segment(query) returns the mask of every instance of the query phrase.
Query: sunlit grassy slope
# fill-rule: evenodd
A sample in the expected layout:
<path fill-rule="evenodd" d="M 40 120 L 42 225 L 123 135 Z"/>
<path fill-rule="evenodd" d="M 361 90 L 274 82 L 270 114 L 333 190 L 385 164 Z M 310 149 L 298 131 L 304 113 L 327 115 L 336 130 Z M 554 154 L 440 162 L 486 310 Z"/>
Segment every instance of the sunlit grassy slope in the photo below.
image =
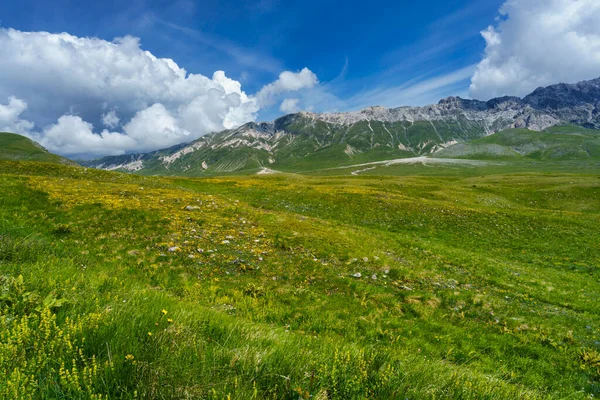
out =
<path fill-rule="evenodd" d="M 528 159 L 544 161 L 600 159 L 600 132 L 576 126 L 556 126 L 541 132 L 524 129 L 510 129 L 468 142 L 454 145 L 437 153 L 436 157 L 443 157 L 485 159 L 504 159 L 511 160 Z"/>
<path fill-rule="evenodd" d="M 198 179 L 143 177 L 49 164 L 0 162 L 0 398 L 198 398 L 233 399 L 496 398 L 593 398 L 600 395 L 600 177 L 597 169 L 574 173 L 491 173 L 484 169 L 470 175 L 380 177 L 305 177 L 285 175 Z"/>
<path fill-rule="evenodd" d="M 253 174 L 265 167 L 273 170 L 290 173 L 329 175 L 340 175 L 342 166 L 354 172 L 357 165 L 418 157 L 488 161 L 510 163 L 509 167 L 517 166 L 521 171 L 531 169 L 531 163 L 540 162 L 549 164 L 538 170 L 553 170 L 557 162 L 600 162 L 600 131 L 574 126 L 555 126 L 540 132 L 526 129 L 509 129 L 485 136 L 490 127 L 476 125 L 465 131 L 459 127 L 470 124 L 465 121 L 439 121 L 435 123 L 417 122 L 400 122 L 388 125 L 377 121 L 363 121 L 350 125 L 330 126 L 292 115 L 284 118 L 281 127 L 288 134 L 283 139 L 278 135 L 262 137 L 257 143 L 255 135 L 245 136 L 246 128 L 258 128 L 254 122 L 233 132 L 229 131 L 208 135 L 197 140 L 190 147 L 184 144 L 160 151 L 138 155 L 111 156 L 83 163 L 83 165 L 120 170 L 124 172 L 131 171 L 131 162 L 135 163 L 135 173 L 141 175 L 206 177 L 211 176 Z M 369 174 L 406 174 L 415 169 L 403 166 L 400 170 L 376 167 Z"/>
<path fill-rule="evenodd" d="M 71 165 L 75 165 L 75 163 L 63 157 L 50 153 L 38 144 L 31 140 L 23 136 L 11 133 L 0 132 L 0 160 L 30 161 L 49 162 Z"/>

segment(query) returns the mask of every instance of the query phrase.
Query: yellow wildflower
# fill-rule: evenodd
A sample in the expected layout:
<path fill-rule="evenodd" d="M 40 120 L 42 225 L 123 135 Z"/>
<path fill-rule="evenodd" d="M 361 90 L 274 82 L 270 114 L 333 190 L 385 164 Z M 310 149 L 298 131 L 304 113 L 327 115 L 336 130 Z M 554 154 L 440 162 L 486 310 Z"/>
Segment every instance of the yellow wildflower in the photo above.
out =
<path fill-rule="evenodd" d="M 165 315 L 169 312 L 165 309 L 162 309 L 161 312 L 164 316 Z"/>

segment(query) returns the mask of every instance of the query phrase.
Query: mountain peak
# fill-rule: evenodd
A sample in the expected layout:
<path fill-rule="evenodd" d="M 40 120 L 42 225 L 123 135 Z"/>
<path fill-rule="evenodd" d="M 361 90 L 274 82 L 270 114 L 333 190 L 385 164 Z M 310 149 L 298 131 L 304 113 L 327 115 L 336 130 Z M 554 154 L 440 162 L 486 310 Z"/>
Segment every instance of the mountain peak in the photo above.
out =
<path fill-rule="evenodd" d="M 379 112 L 387 110 L 387 108 L 382 106 L 370 106 L 361 111 L 367 113 L 371 112 L 372 113 Z"/>
<path fill-rule="evenodd" d="M 588 104 L 596 104 L 600 99 L 600 77 L 592 80 L 578 82 L 573 84 L 561 83 L 545 87 L 538 88 L 523 99 L 525 103 L 537 109 L 556 109 L 581 106 Z"/>
<path fill-rule="evenodd" d="M 444 98 L 439 101 L 438 104 L 451 104 L 460 103 L 464 100 L 461 97 L 457 96 L 450 96 L 445 98 Z"/>

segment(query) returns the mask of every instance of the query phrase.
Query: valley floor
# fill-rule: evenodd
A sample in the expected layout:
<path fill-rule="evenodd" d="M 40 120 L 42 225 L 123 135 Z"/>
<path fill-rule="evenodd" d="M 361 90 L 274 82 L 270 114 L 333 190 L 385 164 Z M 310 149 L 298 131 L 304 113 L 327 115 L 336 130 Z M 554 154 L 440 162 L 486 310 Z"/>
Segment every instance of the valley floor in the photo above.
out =
<path fill-rule="evenodd" d="M 459 399 L 558 398 L 582 399 L 600 397 L 600 176 L 597 169 L 576 173 L 556 172 L 487 173 L 481 170 L 442 176 L 355 176 L 311 177 L 283 174 L 199 179 L 144 177 L 61 165 L 0 161 L 0 398 L 64 398 L 353 399 L 455 398 Z"/>

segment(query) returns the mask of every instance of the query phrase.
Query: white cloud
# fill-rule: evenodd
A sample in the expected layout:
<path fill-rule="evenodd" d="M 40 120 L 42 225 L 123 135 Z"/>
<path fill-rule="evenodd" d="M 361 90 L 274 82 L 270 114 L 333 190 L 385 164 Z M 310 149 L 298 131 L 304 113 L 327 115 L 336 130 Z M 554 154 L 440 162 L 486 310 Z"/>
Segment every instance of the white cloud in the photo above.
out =
<path fill-rule="evenodd" d="M 570 83 L 600 77 L 600 2 L 596 0 L 509 0 L 504 3 L 500 10 L 502 17 L 496 26 L 491 26 L 481 33 L 486 42 L 485 55 L 472 78 L 470 93 L 474 98 L 485 99 L 505 95 L 526 95 L 538 87 L 561 82 Z"/>
<path fill-rule="evenodd" d="M 49 149 L 60 149 L 62 154 L 77 155 L 84 153 L 91 156 L 114 155 L 119 155 L 125 153 L 124 149 L 129 149 L 135 146 L 136 142 L 129 136 L 119 133 L 105 130 L 98 134 L 94 134 L 92 125 L 84 121 L 79 116 L 65 115 L 59 118 L 56 124 L 49 126 L 40 133 L 34 133 L 27 135 L 39 142 L 45 147 Z"/>
<path fill-rule="evenodd" d="M 300 99 L 296 98 L 285 98 L 281 104 L 279 110 L 287 114 L 297 112 L 300 110 L 299 105 Z"/>
<path fill-rule="evenodd" d="M 0 104 L 0 131 L 5 132 L 10 132 L 14 133 L 25 134 L 31 130 L 35 125 L 31 122 L 20 118 L 20 116 L 27 108 L 27 103 L 22 100 L 12 96 L 8 100 L 8 104 L 6 105 Z"/>
<path fill-rule="evenodd" d="M 125 134 L 136 142 L 135 149 L 141 152 L 168 147 L 186 140 L 191 135 L 188 131 L 180 125 L 180 121 L 173 117 L 167 109 L 161 103 L 158 103 L 138 112 L 124 127 Z"/>
<path fill-rule="evenodd" d="M 306 67 L 299 72 L 295 73 L 288 71 L 282 72 L 277 80 L 265 86 L 258 92 L 256 96 L 258 103 L 261 107 L 267 106 L 273 104 L 277 96 L 283 93 L 293 91 L 297 91 L 301 89 L 306 89 L 311 88 L 318 84 L 317 76 Z"/>
<path fill-rule="evenodd" d="M 112 129 L 116 128 L 119 124 L 120 123 L 120 119 L 117 115 L 116 111 L 114 110 L 109 111 L 109 112 L 102 114 L 101 118 L 102 120 L 103 125 L 107 127 Z"/>
<path fill-rule="evenodd" d="M 275 82 L 266 86 L 254 96 L 245 94 L 240 83 L 227 77 L 223 71 L 216 71 L 211 78 L 198 74 L 190 74 L 170 59 L 157 57 L 141 48 L 139 39 L 132 37 L 119 38 L 111 42 L 96 38 L 80 38 L 67 33 L 23 32 L 12 29 L 0 29 L 0 99 L 12 96 L 7 106 L 0 105 L 0 127 L 24 133 L 37 129 L 37 133 L 32 133 L 48 150 L 69 156 L 94 156 L 127 152 L 149 151 L 195 139 L 209 132 L 230 128 L 255 120 L 259 110 L 272 104 L 279 96 L 313 86 L 318 82 L 316 76 L 306 68 L 297 73 L 284 71 Z M 95 132 L 89 120 L 112 130 L 122 125 L 122 132 Z M 25 121 L 19 117 L 25 110 L 32 121 Z"/>

